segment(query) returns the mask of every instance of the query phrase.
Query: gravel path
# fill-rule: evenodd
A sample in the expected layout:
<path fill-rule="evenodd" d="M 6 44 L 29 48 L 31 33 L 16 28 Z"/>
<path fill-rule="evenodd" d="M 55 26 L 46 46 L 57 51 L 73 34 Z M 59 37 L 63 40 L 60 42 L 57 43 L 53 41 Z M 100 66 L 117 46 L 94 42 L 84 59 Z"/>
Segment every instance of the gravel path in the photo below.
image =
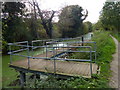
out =
<path fill-rule="evenodd" d="M 120 86 L 118 83 L 120 81 L 120 77 L 118 81 L 118 75 L 120 75 L 120 74 L 118 74 L 118 68 L 120 68 L 120 65 L 118 64 L 118 60 L 120 60 L 120 58 L 118 58 L 118 56 L 119 54 L 118 53 L 120 53 L 120 45 L 118 42 L 115 38 L 111 36 L 113 39 L 116 45 L 116 53 L 115 54 L 113 54 L 113 59 L 110 65 L 110 68 L 112 72 L 112 77 L 110 78 L 110 83 L 109 84 L 112 88 L 118 88 L 119 87 L 120 88 Z M 119 48 L 119 51 L 118 48 Z M 118 46 L 119 45 L 119 46 Z M 120 72 L 119 72 L 120 73 Z M 119 85 L 119 86 L 118 85 Z"/>

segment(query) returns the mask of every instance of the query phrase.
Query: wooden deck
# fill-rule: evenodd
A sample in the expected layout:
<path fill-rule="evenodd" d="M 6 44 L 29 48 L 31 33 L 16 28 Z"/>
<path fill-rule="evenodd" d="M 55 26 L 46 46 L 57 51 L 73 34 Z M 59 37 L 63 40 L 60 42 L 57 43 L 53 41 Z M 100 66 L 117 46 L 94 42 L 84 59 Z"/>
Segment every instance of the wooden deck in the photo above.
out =
<path fill-rule="evenodd" d="M 80 76 L 87 77 L 91 77 L 90 67 L 90 63 L 81 62 L 69 61 L 55 60 L 56 70 L 56 74 L 70 76 Z M 41 72 L 50 73 L 54 73 L 54 60 L 50 60 L 38 59 L 30 59 L 30 67 L 28 70 L 28 59 L 26 59 L 22 60 L 16 61 L 10 64 L 10 66 L 13 66 L 25 69 L 29 71 L 30 70 Z M 95 74 L 97 73 L 97 68 L 98 66 L 94 63 L 92 63 L 92 73 Z M 40 55 L 35 56 L 37 57 L 45 57 L 46 55 L 47 54 L 44 54 Z M 54 55 L 52 54 L 54 53 L 50 52 L 48 53 L 48 57 L 50 57 Z"/>

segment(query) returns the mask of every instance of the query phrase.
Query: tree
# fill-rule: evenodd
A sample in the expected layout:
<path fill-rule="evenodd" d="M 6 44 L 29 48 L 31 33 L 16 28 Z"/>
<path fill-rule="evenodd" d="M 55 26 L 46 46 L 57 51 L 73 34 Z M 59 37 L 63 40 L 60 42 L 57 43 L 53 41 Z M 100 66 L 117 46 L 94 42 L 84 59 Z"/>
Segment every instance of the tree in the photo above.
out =
<path fill-rule="evenodd" d="M 45 30 L 47 35 L 48 35 L 49 38 L 52 38 L 53 27 L 52 22 L 53 16 L 54 18 L 55 11 L 42 11 L 39 6 L 37 1 L 35 1 L 33 0 L 33 4 L 31 2 L 28 2 L 32 5 L 33 5 L 34 9 L 34 11 L 36 14 L 38 10 L 38 16 L 39 15 L 41 19 L 41 23 L 43 26 Z M 37 10 L 35 9 L 36 7 L 37 9 Z M 35 12 L 35 10 L 36 10 L 36 11 Z M 35 16 L 36 16 L 36 15 L 35 14 Z"/>
<path fill-rule="evenodd" d="M 25 22 L 24 23 L 23 16 L 24 12 L 25 4 L 21 2 L 5 2 L 3 3 L 2 4 L 3 8 L 2 9 L 2 16 L 3 14 L 2 19 L 2 43 L 3 41 L 2 50 L 3 52 L 1 53 L 6 53 L 8 48 L 7 45 L 8 42 L 14 42 L 18 41 L 27 40 L 28 38 L 28 33 Z"/>
<path fill-rule="evenodd" d="M 101 21 L 103 25 L 105 30 L 120 30 L 120 24 L 119 26 L 120 18 L 120 2 L 106 2 L 102 10 L 102 12 L 100 18 Z"/>
<path fill-rule="evenodd" d="M 92 23 L 88 21 L 83 23 L 84 27 L 84 33 L 92 32 Z"/>
<path fill-rule="evenodd" d="M 55 11 L 49 12 L 50 11 L 45 12 L 41 12 L 41 11 L 39 7 L 37 3 L 37 6 L 39 15 L 41 18 L 42 24 L 44 28 L 45 29 L 47 34 L 49 37 L 50 38 L 52 38 L 52 30 L 53 32 L 52 27 L 53 27 L 52 22 L 52 18 L 54 17 Z"/>
<path fill-rule="evenodd" d="M 81 34 L 83 34 L 82 27 L 82 23 L 86 18 L 88 14 L 88 13 L 87 9 L 85 14 L 82 13 L 83 11 L 82 7 L 81 7 L 77 5 L 69 5 L 71 6 L 67 6 L 63 8 L 60 15 L 59 16 L 59 23 L 58 21 L 59 25 L 59 28 L 62 34 L 62 37 L 75 37 Z"/>
<path fill-rule="evenodd" d="M 93 30 L 103 30 L 103 28 L 104 28 L 102 23 L 99 19 L 98 22 L 94 24 L 93 25 Z"/>
<path fill-rule="evenodd" d="M 25 3 L 28 3 L 29 7 L 28 10 L 27 15 L 26 19 L 27 18 L 26 20 L 30 21 L 28 22 L 29 24 L 28 25 L 31 32 L 32 38 L 33 39 L 40 39 L 40 34 L 37 32 L 39 32 L 38 29 L 39 31 L 38 27 L 40 23 L 38 23 L 38 19 L 37 10 L 35 3 L 35 0 L 31 0 L 31 2 L 29 1 Z"/>
<path fill-rule="evenodd" d="M 25 37 L 22 36 L 25 36 L 25 31 L 26 33 L 25 28 L 26 30 L 25 23 L 23 21 L 22 17 L 24 12 L 23 11 L 24 7 L 25 9 L 25 5 L 23 3 L 19 2 L 6 2 L 4 3 L 3 4 L 4 8 L 2 10 L 4 17 L 2 19 L 2 27 L 3 37 L 5 41 L 9 42 L 13 42 L 17 41 L 24 40 Z"/>

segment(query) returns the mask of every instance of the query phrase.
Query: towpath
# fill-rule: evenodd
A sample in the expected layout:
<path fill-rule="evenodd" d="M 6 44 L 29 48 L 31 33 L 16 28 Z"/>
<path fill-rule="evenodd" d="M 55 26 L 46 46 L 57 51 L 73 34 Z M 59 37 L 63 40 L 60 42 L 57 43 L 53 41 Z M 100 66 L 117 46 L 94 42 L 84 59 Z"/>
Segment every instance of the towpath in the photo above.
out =
<path fill-rule="evenodd" d="M 119 80 L 120 82 L 120 70 L 119 72 L 120 68 L 120 63 L 119 65 L 120 61 L 119 63 L 120 59 L 120 55 L 119 57 L 120 53 L 120 44 L 115 38 L 111 36 L 112 37 L 114 41 L 116 46 L 116 51 L 114 55 L 113 53 L 113 59 L 110 65 L 110 68 L 112 72 L 112 78 L 111 76 L 109 85 L 113 88 L 118 88 L 118 86 L 120 90 Z"/>

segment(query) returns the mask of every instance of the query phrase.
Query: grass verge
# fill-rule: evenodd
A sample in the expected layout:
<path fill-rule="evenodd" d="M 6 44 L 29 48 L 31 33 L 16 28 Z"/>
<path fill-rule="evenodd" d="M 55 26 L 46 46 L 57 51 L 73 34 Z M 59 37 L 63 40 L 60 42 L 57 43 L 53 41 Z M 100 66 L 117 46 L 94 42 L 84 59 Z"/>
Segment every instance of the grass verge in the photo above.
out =
<path fill-rule="evenodd" d="M 2 58 L 2 87 L 5 88 L 10 88 L 11 87 L 12 89 L 12 86 L 9 86 L 9 84 L 10 84 L 19 78 L 18 75 L 20 74 L 16 71 L 15 70 L 15 69 L 9 67 L 10 60 L 10 56 L 8 55 L 3 55 Z M 12 61 L 15 61 L 25 59 L 24 57 L 16 56 L 12 56 Z M 30 54 L 33 55 L 31 54 L 36 55 L 37 55 L 43 52 L 43 49 L 41 52 L 41 49 L 37 49 L 36 51 L 35 49 L 33 54 L 31 50 Z M 27 51 L 23 51 L 25 52 L 21 52 L 18 54 L 25 55 L 27 54 Z M 15 86 L 14 89 L 16 86 L 15 84 Z"/>
<path fill-rule="evenodd" d="M 119 33 L 111 32 L 112 37 L 113 35 L 120 43 L 120 31 Z"/>

